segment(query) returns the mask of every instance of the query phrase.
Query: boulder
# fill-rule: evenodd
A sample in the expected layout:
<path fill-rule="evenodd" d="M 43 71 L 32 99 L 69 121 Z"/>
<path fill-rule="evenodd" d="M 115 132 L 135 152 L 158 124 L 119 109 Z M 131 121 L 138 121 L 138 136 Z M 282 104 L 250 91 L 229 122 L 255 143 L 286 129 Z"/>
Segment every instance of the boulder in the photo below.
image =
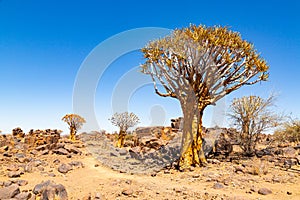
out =
<path fill-rule="evenodd" d="M 29 192 L 22 192 L 18 194 L 13 198 L 20 200 L 27 200 L 31 198 L 32 196 L 33 195 Z"/>
<path fill-rule="evenodd" d="M 265 195 L 271 194 L 272 192 L 270 189 L 266 188 L 261 188 L 258 190 L 258 194 Z"/>
<path fill-rule="evenodd" d="M 64 174 L 72 170 L 72 166 L 68 164 L 62 164 L 58 167 L 58 171 L 61 173 L 65 173 Z"/>
<path fill-rule="evenodd" d="M 15 178 L 19 177 L 24 173 L 21 171 L 12 171 L 8 172 L 8 177 L 11 178 Z"/>
<path fill-rule="evenodd" d="M 16 137 L 23 138 L 24 138 L 25 134 L 21 128 L 19 127 L 16 128 L 12 130 L 12 135 Z"/>
<path fill-rule="evenodd" d="M 7 187 L 1 188 L 0 189 L 0 199 L 8 199 L 13 198 L 20 193 L 20 190 L 18 185 L 17 184 L 13 184 Z"/>
<path fill-rule="evenodd" d="M 68 155 L 69 153 L 66 149 L 62 148 L 57 149 L 53 150 L 53 152 L 59 155 Z"/>
<path fill-rule="evenodd" d="M 55 184 L 55 183 L 48 180 L 48 181 L 40 183 L 34 187 L 33 192 L 36 195 L 41 195 L 41 198 L 39 198 L 43 200 L 50 199 L 63 200 L 67 200 L 68 198 L 67 192 L 65 187 L 63 185 L 59 184 Z"/>

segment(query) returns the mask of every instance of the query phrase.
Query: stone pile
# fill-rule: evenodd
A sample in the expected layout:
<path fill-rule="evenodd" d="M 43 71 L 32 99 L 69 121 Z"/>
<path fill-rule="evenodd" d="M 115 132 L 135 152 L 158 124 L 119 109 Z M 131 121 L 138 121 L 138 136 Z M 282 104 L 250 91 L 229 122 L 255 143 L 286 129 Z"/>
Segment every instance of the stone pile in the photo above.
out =
<path fill-rule="evenodd" d="M 181 117 L 175 119 L 171 119 L 171 127 L 176 130 L 182 129 L 182 126 L 183 118 Z"/>
<path fill-rule="evenodd" d="M 21 128 L 19 127 L 16 128 L 12 130 L 12 135 L 19 138 L 24 138 L 25 134 Z"/>
<path fill-rule="evenodd" d="M 134 145 L 130 147 L 134 147 L 138 146 L 144 151 L 148 151 L 152 149 L 158 150 L 161 146 L 165 146 L 168 142 L 174 138 L 176 134 L 171 127 L 156 126 L 154 127 L 140 127 L 135 130 L 134 135 L 135 135 L 134 140 Z"/>
<path fill-rule="evenodd" d="M 225 155 L 227 156 L 232 152 L 233 148 L 233 144 L 235 143 L 234 138 L 231 134 L 233 132 L 229 130 L 231 129 L 221 128 L 204 128 L 203 126 L 203 131 L 204 135 L 203 140 L 203 149 L 206 157 L 213 156 L 221 155 Z"/>
<path fill-rule="evenodd" d="M 115 170 L 128 173 L 141 174 L 152 174 L 157 172 L 168 166 L 172 165 L 179 157 L 180 153 L 180 136 L 179 134 L 174 138 L 172 140 L 168 141 L 168 145 L 161 145 L 159 149 L 151 148 L 147 148 L 139 146 L 122 148 L 116 148 L 113 142 L 104 135 L 96 132 L 80 134 L 79 137 L 85 144 L 87 150 L 103 164 Z"/>
<path fill-rule="evenodd" d="M 28 182 L 23 180 L 12 180 L 14 181 L 0 182 L 0 198 L 1 200 L 8 199 L 23 200 L 34 199 L 51 199 L 62 200 L 66 200 L 68 199 L 68 195 L 66 189 L 63 185 L 54 183 L 54 182 L 49 180 L 36 185 L 33 189 L 32 191 L 24 190 L 26 191 L 21 191 L 20 186 L 23 186 L 28 184 Z"/>
<path fill-rule="evenodd" d="M 28 134 L 25 135 L 25 143 L 29 145 L 31 147 L 36 147 L 42 145 L 48 144 L 49 145 L 55 145 L 59 140 L 61 131 L 56 129 L 52 130 L 51 129 L 41 130 L 35 130 L 31 129 Z"/>

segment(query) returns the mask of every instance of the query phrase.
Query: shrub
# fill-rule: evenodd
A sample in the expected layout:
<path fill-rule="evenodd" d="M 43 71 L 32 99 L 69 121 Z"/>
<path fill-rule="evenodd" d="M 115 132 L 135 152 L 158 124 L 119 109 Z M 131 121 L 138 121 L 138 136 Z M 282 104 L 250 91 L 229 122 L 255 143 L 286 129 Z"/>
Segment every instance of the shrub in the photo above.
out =
<path fill-rule="evenodd" d="M 295 142 L 299 143 L 300 141 L 300 120 L 294 120 L 292 119 L 284 123 L 283 124 L 281 128 L 275 131 L 274 135 L 275 139 L 276 140 L 280 142 Z"/>

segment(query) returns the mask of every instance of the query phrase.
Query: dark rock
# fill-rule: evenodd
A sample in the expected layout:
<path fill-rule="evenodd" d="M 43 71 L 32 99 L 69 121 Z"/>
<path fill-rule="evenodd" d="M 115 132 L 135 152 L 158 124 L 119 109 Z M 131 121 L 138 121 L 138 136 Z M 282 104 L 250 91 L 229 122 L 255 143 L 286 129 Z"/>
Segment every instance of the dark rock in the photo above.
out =
<path fill-rule="evenodd" d="M 15 178 L 19 177 L 24 173 L 21 171 L 12 171 L 8 172 L 8 177 L 11 178 Z"/>
<path fill-rule="evenodd" d="M 67 192 L 64 186 L 60 184 L 55 184 L 54 182 L 50 182 L 50 180 L 43 182 L 35 186 L 33 190 L 33 193 L 37 195 L 41 195 L 41 199 L 44 200 L 52 199 L 61 200 L 67 200 L 68 198 Z"/>
<path fill-rule="evenodd" d="M 216 189 L 220 189 L 224 188 L 224 185 L 222 183 L 218 183 L 218 182 L 214 184 L 213 188 Z"/>
<path fill-rule="evenodd" d="M 33 172 L 33 166 L 30 162 L 29 164 L 26 164 L 24 168 L 24 171 L 29 173 Z"/>
<path fill-rule="evenodd" d="M 41 145 L 35 148 L 35 150 L 39 151 L 43 151 L 44 150 L 49 149 L 49 145 L 47 144 L 43 145 Z"/>
<path fill-rule="evenodd" d="M 34 149 L 29 152 L 33 155 L 38 155 L 38 151 Z"/>
<path fill-rule="evenodd" d="M 49 150 L 47 149 L 43 150 L 40 154 L 42 155 L 46 155 L 49 154 Z"/>
<path fill-rule="evenodd" d="M 29 159 L 25 157 L 19 157 L 21 158 L 17 158 L 17 161 L 20 163 L 24 163 L 29 161 Z"/>
<path fill-rule="evenodd" d="M 59 164 L 60 162 L 60 160 L 58 159 L 56 159 L 52 162 L 55 164 Z"/>
<path fill-rule="evenodd" d="M 234 166 L 235 172 L 240 172 L 244 173 L 244 168 L 243 167 L 238 165 L 239 166 Z"/>
<path fill-rule="evenodd" d="M 7 152 L 6 152 L 2 154 L 4 155 L 2 156 L 7 157 L 12 157 L 12 154 Z"/>
<path fill-rule="evenodd" d="M 12 185 L 13 183 L 13 182 L 9 180 L 10 181 L 5 181 L 3 185 L 5 186 L 3 187 L 7 187 Z"/>
<path fill-rule="evenodd" d="M 116 152 L 110 152 L 110 156 L 117 157 L 120 155 Z"/>
<path fill-rule="evenodd" d="M 48 173 L 48 176 L 52 177 L 56 177 L 57 176 L 53 173 Z"/>
<path fill-rule="evenodd" d="M 261 188 L 258 190 L 258 194 L 265 195 L 271 194 L 272 192 L 272 191 L 266 188 Z"/>
<path fill-rule="evenodd" d="M 69 153 L 66 149 L 62 148 L 58 148 L 60 149 L 53 150 L 53 152 L 59 155 L 68 155 Z"/>
<path fill-rule="evenodd" d="M 65 145 L 65 147 L 64 147 L 68 152 L 76 154 L 82 154 L 82 152 L 77 148 L 72 145 Z"/>
<path fill-rule="evenodd" d="M 80 161 L 73 161 L 68 164 L 75 167 L 79 167 L 83 168 L 84 166 L 82 162 Z"/>
<path fill-rule="evenodd" d="M 63 143 L 57 143 L 56 145 L 57 149 L 62 148 L 64 148 L 65 144 Z"/>
<path fill-rule="evenodd" d="M 2 151 L 6 151 L 10 148 L 7 146 L 2 146 L 1 149 Z"/>
<path fill-rule="evenodd" d="M 8 199 L 13 198 L 18 194 L 20 193 L 20 190 L 18 185 L 16 184 L 14 184 L 7 187 L 1 188 L 0 189 L 0 199 Z"/>
<path fill-rule="evenodd" d="M 126 196 L 132 196 L 133 192 L 133 190 L 131 189 L 126 189 L 122 191 L 122 194 Z"/>
<path fill-rule="evenodd" d="M 28 181 L 26 180 L 17 180 L 13 182 L 17 184 L 20 186 L 24 186 L 28 184 Z"/>
<path fill-rule="evenodd" d="M 287 195 L 292 195 L 292 192 L 287 191 Z"/>
<path fill-rule="evenodd" d="M 48 185 L 43 191 L 41 195 L 41 199 L 44 200 L 52 199 L 59 200 L 68 200 L 68 197 L 66 189 L 63 185 L 60 184 L 56 185 L 53 182 L 52 184 Z"/>
<path fill-rule="evenodd" d="M 18 194 L 13 198 L 15 198 L 19 200 L 27 200 L 31 198 L 32 194 L 29 192 L 22 192 Z"/>
<path fill-rule="evenodd" d="M 296 144 L 298 145 L 293 148 L 297 150 L 300 149 L 300 144 Z"/>
<path fill-rule="evenodd" d="M 36 185 L 33 190 L 33 193 L 37 195 L 37 194 L 41 194 L 42 190 L 45 188 L 51 183 L 49 179 L 48 181 L 46 181 Z"/>
<path fill-rule="evenodd" d="M 258 158 L 262 158 L 264 156 L 264 152 L 261 150 L 259 150 L 255 152 L 255 154 Z"/>
<path fill-rule="evenodd" d="M 62 164 L 58 167 L 58 171 L 61 173 L 66 173 L 70 171 L 71 169 L 72 171 L 72 166 L 68 164 Z"/>
<path fill-rule="evenodd" d="M 119 149 L 119 151 L 118 151 L 121 156 L 123 156 L 127 154 L 128 153 L 126 149 Z"/>

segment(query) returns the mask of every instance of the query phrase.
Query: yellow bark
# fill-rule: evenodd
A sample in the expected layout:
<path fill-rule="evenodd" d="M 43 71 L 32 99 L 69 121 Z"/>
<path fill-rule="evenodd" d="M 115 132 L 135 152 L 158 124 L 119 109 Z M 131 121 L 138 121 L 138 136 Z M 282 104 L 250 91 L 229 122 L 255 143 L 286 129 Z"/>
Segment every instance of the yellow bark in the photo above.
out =
<path fill-rule="evenodd" d="M 117 145 L 115 145 L 119 148 L 122 148 L 124 146 L 125 140 L 126 132 L 122 130 L 120 130 L 118 137 Z"/>
<path fill-rule="evenodd" d="M 179 168 L 182 170 L 188 169 L 192 166 L 206 166 L 207 162 L 202 148 L 202 110 L 200 113 L 197 109 L 196 111 L 192 112 L 187 111 L 187 113 L 185 113 L 184 121 L 183 136 L 183 146 L 181 156 L 179 160 Z M 194 117 L 189 117 L 192 115 Z"/>
<path fill-rule="evenodd" d="M 70 140 L 75 141 L 76 139 L 75 134 L 76 136 L 76 129 L 74 127 L 70 127 Z"/>

